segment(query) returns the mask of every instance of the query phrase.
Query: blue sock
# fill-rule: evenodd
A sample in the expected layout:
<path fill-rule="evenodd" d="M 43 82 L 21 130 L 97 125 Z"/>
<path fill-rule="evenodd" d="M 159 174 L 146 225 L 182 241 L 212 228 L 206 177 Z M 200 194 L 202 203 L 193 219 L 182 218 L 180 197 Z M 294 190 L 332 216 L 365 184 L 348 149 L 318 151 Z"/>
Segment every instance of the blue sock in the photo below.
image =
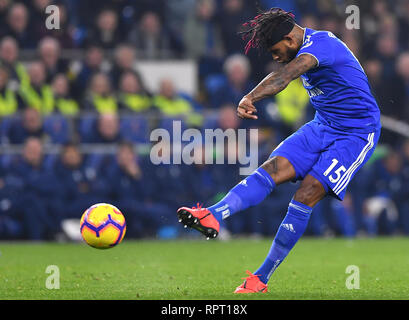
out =
<path fill-rule="evenodd" d="M 239 211 L 247 209 L 248 207 L 256 205 L 265 199 L 266 196 L 272 192 L 275 187 L 274 181 L 270 175 L 264 169 L 260 167 L 249 176 L 238 184 L 220 201 L 216 204 L 208 208 L 208 209 L 215 217 L 219 222 L 231 215 Z"/>
<path fill-rule="evenodd" d="M 259 269 L 253 273 L 258 276 L 263 283 L 267 283 L 272 274 L 285 258 L 304 232 L 307 227 L 312 210 L 313 209 L 294 200 L 292 200 L 289 205 L 288 211 L 279 228 L 269 252 L 266 259 Z"/>

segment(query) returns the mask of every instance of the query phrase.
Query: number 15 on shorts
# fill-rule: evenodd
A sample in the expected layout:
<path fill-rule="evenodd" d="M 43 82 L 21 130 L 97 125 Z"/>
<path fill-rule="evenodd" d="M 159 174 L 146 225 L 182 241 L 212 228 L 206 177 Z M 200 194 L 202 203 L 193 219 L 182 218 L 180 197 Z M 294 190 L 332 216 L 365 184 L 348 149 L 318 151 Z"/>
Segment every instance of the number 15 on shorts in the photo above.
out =
<path fill-rule="evenodd" d="M 335 183 L 337 183 L 341 177 L 342 175 L 346 170 L 347 169 L 343 166 L 342 165 L 337 168 L 332 174 L 332 172 L 338 164 L 339 162 L 338 160 L 334 158 L 332 161 L 332 163 L 324 173 L 324 177 L 329 175 L 328 179 L 329 177 L 330 182 Z M 331 172 L 331 176 L 330 174 Z"/>

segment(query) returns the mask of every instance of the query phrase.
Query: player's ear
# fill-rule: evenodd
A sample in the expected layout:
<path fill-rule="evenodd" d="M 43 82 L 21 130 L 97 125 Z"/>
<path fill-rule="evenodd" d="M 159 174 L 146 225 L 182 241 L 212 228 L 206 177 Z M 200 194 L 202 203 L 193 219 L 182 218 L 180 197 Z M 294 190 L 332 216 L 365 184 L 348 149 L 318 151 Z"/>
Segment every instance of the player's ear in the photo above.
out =
<path fill-rule="evenodd" d="M 284 36 L 283 39 L 287 44 L 289 47 L 293 48 L 297 46 L 297 42 L 295 37 L 291 34 L 288 34 Z"/>

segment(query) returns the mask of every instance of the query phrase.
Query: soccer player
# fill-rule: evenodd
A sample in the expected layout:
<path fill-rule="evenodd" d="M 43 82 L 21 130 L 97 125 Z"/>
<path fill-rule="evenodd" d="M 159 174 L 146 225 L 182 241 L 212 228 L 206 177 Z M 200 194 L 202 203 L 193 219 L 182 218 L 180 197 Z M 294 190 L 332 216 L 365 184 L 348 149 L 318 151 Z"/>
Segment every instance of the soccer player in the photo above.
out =
<path fill-rule="evenodd" d="M 289 181 L 302 180 L 299 188 L 290 202 L 287 213 L 278 230 L 266 259 L 254 273 L 247 271 L 249 276 L 234 292 L 239 293 L 267 292 L 267 282 L 305 231 L 314 206 L 327 195 L 343 200 L 347 186 L 355 174 L 371 156 L 378 141 L 381 129 L 379 108 L 371 92 L 365 72 L 356 58 L 346 45 L 331 32 L 314 30 L 297 25 L 294 19 L 294 15 L 279 8 L 272 8 L 246 23 L 242 35 L 247 42 L 246 53 L 252 48 L 264 49 L 271 53 L 273 59 L 283 65 L 280 69 L 266 76 L 252 91 L 242 98 L 237 109 L 238 116 L 245 119 L 257 119 L 254 103 L 262 99 L 279 93 L 293 80 L 301 76 L 305 88 L 316 111 L 315 119 L 307 123 L 281 143 L 258 169 L 238 184 L 219 202 L 207 208 L 193 208 L 181 207 L 177 212 L 180 222 L 199 231 L 208 237 L 217 237 L 221 220 L 249 207 L 257 205 L 279 185 Z"/>

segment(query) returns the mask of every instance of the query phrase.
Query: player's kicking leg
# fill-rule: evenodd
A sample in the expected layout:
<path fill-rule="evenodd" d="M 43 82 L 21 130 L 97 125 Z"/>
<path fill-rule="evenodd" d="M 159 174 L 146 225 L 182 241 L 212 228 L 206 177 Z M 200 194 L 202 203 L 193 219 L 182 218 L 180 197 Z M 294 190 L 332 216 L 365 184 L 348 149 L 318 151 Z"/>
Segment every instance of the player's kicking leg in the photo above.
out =
<path fill-rule="evenodd" d="M 289 205 L 288 211 L 277 232 L 269 252 L 264 262 L 253 274 L 247 271 L 249 275 L 242 284 L 235 291 L 235 293 L 244 293 L 267 292 L 267 283 L 272 274 L 285 258 L 306 230 L 312 209 L 321 199 L 325 197 L 326 193 L 325 189 L 319 181 L 311 175 L 307 175 L 303 181 Z"/>
<path fill-rule="evenodd" d="M 221 220 L 251 206 L 255 206 L 263 200 L 277 185 L 294 179 L 296 175 L 294 168 L 286 158 L 276 155 L 268 160 L 252 174 L 238 184 L 218 203 L 208 208 L 191 208 L 183 207 L 178 210 L 179 221 L 188 227 L 192 227 L 202 233 L 208 238 L 217 236 Z M 273 244 L 265 261 L 254 275 L 248 272 L 249 276 L 245 280 L 243 284 L 236 289 L 235 293 L 267 292 L 267 283 L 273 272 L 289 253 L 306 229 L 313 206 L 325 196 L 326 192 L 320 182 L 311 176 L 307 175 L 290 203 L 288 211 L 277 233 Z"/>
<path fill-rule="evenodd" d="M 208 208 L 203 208 L 199 206 L 191 208 L 185 207 L 179 208 L 177 212 L 179 222 L 186 227 L 190 227 L 197 230 L 203 234 L 208 238 L 213 238 L 217 237 L 220 227 L 220 222 L 224 219 L 251 206 L 254 206 L 264 200 L 266 196 L 274 190 L 275 186 L 295 178 L 295 170 L 289 161 L 283 157 L 277 156 L 268 160 L 252 174 L 238 184 L 219 202 Z"/>

